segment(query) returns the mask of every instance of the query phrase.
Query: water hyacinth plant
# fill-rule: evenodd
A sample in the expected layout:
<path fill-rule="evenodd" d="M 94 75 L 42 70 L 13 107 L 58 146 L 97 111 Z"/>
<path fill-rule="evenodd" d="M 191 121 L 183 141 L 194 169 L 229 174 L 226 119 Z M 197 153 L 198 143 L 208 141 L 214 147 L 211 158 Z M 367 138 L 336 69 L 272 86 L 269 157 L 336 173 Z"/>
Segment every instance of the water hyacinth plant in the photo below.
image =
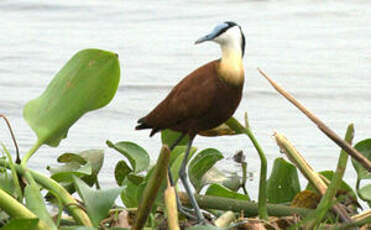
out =
<path fill-rule="evenodd" d="M 344 140 L 339 141 L 315 116 L 314 120 L 324 132 L 344 149 L 340 153 L 337 166 L 322 172 L 316 172 L 287 138 L 281 133 L 275 133 L 274 138 L 278 145 L 277 151 L 283 152 L 286 156 L 275 159 L 270 176 L 267 176 L 267 161 L 262 147 L 254 135 L 246 117 L 244 126 L 236 119 L 232 117 L 224 125 L 200 134 L 209 136 L 232 135 L 246 135 L 252 142 L 261 161 L 258 202 L 253 201 L 249 194 L 250 188 L 246 186 L 247 164 L 242 152 L 235 158 L 240 168 L 240 176 L 231 175 L 218 169 L 216 163 L 225 158 L 217 148 L 198 149 L 193 146 L 190 152 L 191 159 L 188 165 L 188 174 L 198 202 L 210 224 L 193 226 L 194 219 L 177 211 L 177 207 L 181 202 L 186 208 L 190 203 L 188 197 L 177 184 L 179 171 L 185 154 L 187 138 L 177 145 L 172 151 L 168 148 L 180 134 L 169 130 L 162 131 L 161 138 L 163 146 L 157 160 L 151 161 L 149 151 L 129 140 L 106 141 L 106 145 L 121 157 L 114 167 L 115 188 L 102 188 L 98 178 L 105 156 L 104 150 L 90 149 L 80 152 L 71 152 L 61 153 L 56 160 L 59 165 L 47 166 L 50 175 L 45 175 L 27 167 L 27 160 L 36 153 L 39 147 L 44 144 L 55 147 L 67 136 L 69 128 L 89 111 L 102 108 L 110 102 L 115 95 L 120 79 L 120 70 L 118 56 L 114 53 L 97 49 L 86 49 L 75 54 L 56 75 L 41 96 L 26 104 L 24 110 L 24 118 L 36 134 L 37 140 L 32 148 L 21 158 L 18 153 L 16 138 L 6 117 L 1 115 L 7 123 L 15 145 L 16 153 L 11 153 L 5 145 L 0 146 L 3 155 L 0 159 L 0 228 L 6 230 L 21 229 L 34 230 L 58 229 L 71 230 L 115 229 L 230 229 L 234 227 L 241 229 L 308 229 L 335 228 L 350 229 L 360 227 L 367 228 L 371 222 L 371 188 L 368 182 L 371 178 L 368 164 L 371 159 L 371 139 L 366 139 L 351 146 L 354 130 L 353 124 L 348 127 Z M 354 188 L 342 179 L 347 165 L 349 151 L 352 158 L 352 164 L 357 173 L 357 182 Z M 307 179 L 307 186 L 302 188 L 299 182 L 299 172 Z M 369 206 L 367 210 L 359 211 L 361 199 Z M 57 212 L 51 212 L 49 206 L 57 207 Z M 173 178 L 168 178 L 168 170 L 172 172 Z M 294 103 L 298 102 L 291 96 L 289 100 Z M 313 114 L 305 112 L 313 121 Z M 271 79 L 275 88 L 282 90 Z M 12 155 L 18 155 L 14 161 Z"/>

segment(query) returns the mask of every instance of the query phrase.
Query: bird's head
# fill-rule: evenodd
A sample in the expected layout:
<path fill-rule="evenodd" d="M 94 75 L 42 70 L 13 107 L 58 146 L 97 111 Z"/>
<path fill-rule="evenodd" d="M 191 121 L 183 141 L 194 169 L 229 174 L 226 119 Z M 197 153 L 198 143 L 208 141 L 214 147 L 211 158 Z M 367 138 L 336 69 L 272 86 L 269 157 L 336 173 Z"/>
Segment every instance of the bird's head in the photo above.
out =
<path fill-rule="evenodd" d="M 245 37 L 240 26 L 237 23 L 229 21 L 227 21 L 223 23 L 216 26 L 211 33 L 204 36 L 199 39 L 194 43 L 197 44 L 207 41 L 213 41 L 219 44 L 222 48 L 222 50 L 225 46 L 227 48 L 240 49 L 242 57 L 244 55 L 245 45 Z"/>

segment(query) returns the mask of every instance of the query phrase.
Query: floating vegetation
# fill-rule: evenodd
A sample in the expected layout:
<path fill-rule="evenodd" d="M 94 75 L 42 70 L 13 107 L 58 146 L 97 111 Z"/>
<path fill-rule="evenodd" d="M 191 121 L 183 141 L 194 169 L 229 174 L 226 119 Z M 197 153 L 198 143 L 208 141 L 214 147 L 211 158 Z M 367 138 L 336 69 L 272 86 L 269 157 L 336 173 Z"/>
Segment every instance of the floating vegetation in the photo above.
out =
<path fill-rule="evenodd" d="M 365 139 L 352 146 L 354 127 L 350 124 L 343 140 L 295 99 L 259 70 L 281 94 L 302 111 L 332 140 L 342 148 L 336 168 L 320 172 L 310 166 L 303 156 L 285 136 L 279 132 L 273 133 L 278 149 L 286 156 L 275 159 L 271 175 L 267 176 L 267 161 L 263 150 L 253 133 L 246 116 L 243 125 L 233 117 L 220 127 L 201 133 L 208 136 L 231 135 L 246 135 L 252 142 L 261 160 L 258 202 L 252 200 L 246 183 L 248 176 L 246 159 L 242 151 L 233 157 L 241 176 L 225 173 L 217 168 L 215 164 L 224 158 L 220 151 L 212 148 L 200 149 L 193 147 L 190 152 L 192 159 L 189 163 L 187 172 L 195 193 L 195 197 L 208 223 L 204 225 L 195 225 L 191 215 L 185 215 L 176 208 L 181 204 L 187 211 L 190 204 L 188 197 L 177 184 L 179 171 L 184 157 L 188 140 L 184 140 L 171 151 L 168 147 L 178 138 L 179 134 L 170 130 L 165 130 L 161 132 L 163 145 L 156 163 L 152 166 L 148 151 L 130 140 L 114 142 L 107 140 L 106 145 L 123 157 L 115 165 L 114 176 L 117 186 L 109 189 L 101 187 L 98 177 L 104 161 L 105 154 L 103 150 L 91 149 L 78 153 L 69 152 L 59 154 L 57 166 L 47 166 L 49 177 L 27 167 L 27 161 L 32 157 L 38 158 L 37 151 L 42 144 L 57 147 L 67 135 L 69 128 L 89 111 L 101 108 L 108 104 L 115 95 L 120 79 L 120 72 L 118 56 L 111 52 L 95 49 L 79 51 L 56 75 L 41 96 L 25 104 L 24 117 L 37 136 L 37 140 L 32 148 L 21 158 L 14 133 L 8 120 L 4 114 L 0 116 L 7 124 L 15 146 L 15 152 L 10 152 L 7 146 L 1 144 L 0 173 L 0 228 L 6 230 L 60 229 L 69 230 L 112 229 L 201 229 L 341 229 L 370 228 L 371 212 L 369 208 L 361 211 L 360 201 L 364 201 L 370 208 L 371 204 L 371 186 L 368 182 L 371 178 L 371 139 Z M 346 169 L 349 155 L 357 175 L 357 182 L 354 188 L 342 179 Z M 307 186 L 302 188 L 299 182 L 299 172 L 307 179 Z M 55 206 L 58 212 L 52 212 L 48 205 Z M 172 172 L 173 178 L 169 178 L 168 169 Z M 231 144 L 231 152 L 235 150 Z M 12 155 L 17 155 L 14 161 Z"/>

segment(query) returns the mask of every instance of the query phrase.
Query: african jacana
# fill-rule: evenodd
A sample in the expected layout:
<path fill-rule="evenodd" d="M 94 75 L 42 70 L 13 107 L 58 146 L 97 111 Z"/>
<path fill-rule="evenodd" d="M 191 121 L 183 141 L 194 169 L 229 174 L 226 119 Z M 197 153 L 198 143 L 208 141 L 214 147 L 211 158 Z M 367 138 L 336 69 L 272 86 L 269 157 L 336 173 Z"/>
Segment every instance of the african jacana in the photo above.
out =
<path fill-rule="evenodd" d="M 211 129 L 221 124 L 231 117 L 240 103 L 244 81 L 244 70 L 242 60 L 244 55 L 245 43 L 245 38 L 240 26 L 233 22 L 227 21 L 215 27 L 211 33 L 197 40 L 194 44 L 198 44 L 207 41 L 213 41 L 217 43 L 221 46 L 222 54 L 222 58 L 210 62 L 200 67 L 188 75 L 174 87 L 165 99 L 146 116 L 138 120 L 137 130 L 142 129 L 152 129 L 150 136 L 164 129 L 169 129 L 183 133 L 178 140 L 173 144 L 171 148 L 175 147 L 182 139 L 185 135 L 189 135 L 189 141 L 187 147 L 186 152 L 179 175 L 189 197 L 197 216 L 198 222 L 204 222 L 204 218 L 192 192 L 187 179 L 186 170 L 186 163 L 193 140 L 198 132 Z"/>

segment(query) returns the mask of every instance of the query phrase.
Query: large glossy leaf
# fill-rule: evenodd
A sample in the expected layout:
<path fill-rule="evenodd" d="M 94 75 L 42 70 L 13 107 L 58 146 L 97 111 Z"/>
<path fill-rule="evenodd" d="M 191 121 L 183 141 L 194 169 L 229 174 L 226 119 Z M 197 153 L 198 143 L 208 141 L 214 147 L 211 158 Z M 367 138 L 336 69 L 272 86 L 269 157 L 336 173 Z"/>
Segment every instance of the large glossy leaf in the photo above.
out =
<path fill-rule="evenodd" d="M 274 162 L 273 169 L 270 177 L 267 182 L 267 194 L 268 202 L 273 203 L 282 203 L 292 201 L 296 194 L 300 192 L 300 185 L 297 170 L 295 166 L 281 158 L 276 158 Z"/>
<path fill-rule="evenodd" d="M 222 185 L 218 184 L 213 184 L 209 186 L 205 194 L 205 195 L 218 196 L 226 198 L 230 198 L 234 199 L 241 200 L 249 201 L 250 199 L 248 195 L 241 194 L 233 191 L 227 188 Z"/>
<path fill-rule="evenodd" d="M 366 139 L 357 143 L 354 147 L 363 155 L 369 160 L 371 161 L 371 139 Z M 371 179 L 371 173 L 370 173 L 358 162 L 352 158 L 352 163 L 357 173 L 359 179 Z"/>
<path fill-rule="evenodd" d="M 165 145 L 165 144 L 171 147 L 180 136 L 182 134 L 179 132 L 174 131 L 167 129 L 161 131 L 161 136 L 162 144 Z M 185 145 L 188 143 L 189 139 L 190 138 L 186 135 L 178 145 L 178 146 Z"/>
<path fill-rule="evenodd" d="M 49 228 L 53 230 L 57 230 L 57 228 L 48 212 L 38 186 L 37 187 L 36 183 L 31 183 L 25 187 L 25 196 L 26 204 L 27 208 L 35 214 L 36 214 L 39 219 L 44 221 L 49 227 Z"/>
<path fill-rule="evenodd" d="M 208 148 L 198 153 L 190 163 L 188 171 L 189 173 L 189 178 L 191 182 L 194 186 L 197 192 L 198 191 L 199 192 L 202 188 L 203 187 L 202 180 L 203 175 L 218 161 L 222 159 L 223 157 L 222 153 L 216 149 Z"/>
<path fill-rule="evenodd" d="M 9 223 L 1 228 L 1 230 L 36 230 L 37 228 L 38 219 L 12 219 Z"/>
<path fill-rule="evenodd" d="M 118 56 L 111 52 L 95 49 L 87 49 L 79 52 L 73 56 L 55 76 L 41 96 L 27 103 L 24 108 L 23 114 L 25 119 L 37 135 L 39 144 L 47 144 L 51 146 L 58 146 L 61 140 L 66 137 L 69 129 L 81 116 L 88 112 L 102 107 L 109 103 L 115 94 L 120 80 L 120 70 Z"/>
<path fill-rule="evenodd" d="M 113 148 L 124 155 L 124 156 L 128 158 L 132 167 L 132 170 L 136 173 L 141 172 L 145 170 L 147 170 L 148 166 L 149 166 L 150 160 L 148 153 L 140 146 L 134 143 L 130 142 L 122 141 L 124 142 L 118 142 L 114 144 L 110 141 L 109 140 L 106 142 L 109 147 Z"/>
<path fill-rule="evenodd" d="M 80 179 L 74 176 L 74 183 L 78 192 L 84 203 L 87 212 L 95 227 L 100 225 L 99 224 L 103 219 L 107 217 L 109 211 L 112 207 L 117 197 L 121 192 L 123 188 L 116 188 L 104 190 L 95 190 L 91 188 Z"/>

